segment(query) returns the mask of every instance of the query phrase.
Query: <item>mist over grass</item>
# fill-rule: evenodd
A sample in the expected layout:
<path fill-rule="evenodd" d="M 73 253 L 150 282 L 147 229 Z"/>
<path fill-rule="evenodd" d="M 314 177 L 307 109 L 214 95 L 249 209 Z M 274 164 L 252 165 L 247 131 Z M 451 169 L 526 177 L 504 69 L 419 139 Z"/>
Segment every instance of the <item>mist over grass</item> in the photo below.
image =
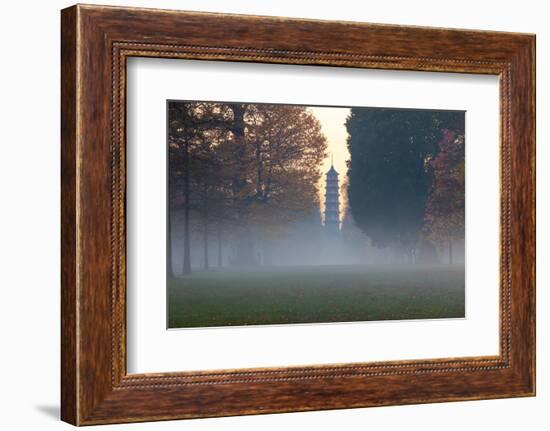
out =
<path fill-rule="evenodd" d="M 323 266 L 291 266 L 202 272 L 195 272 L 189 276 L 168 279 L 168 328 L 180 328 L 278 324 L 344 322 L 414 319 L 459 318 L 465 317 L 464 267 L 447 265 L 327 265 Z"/>

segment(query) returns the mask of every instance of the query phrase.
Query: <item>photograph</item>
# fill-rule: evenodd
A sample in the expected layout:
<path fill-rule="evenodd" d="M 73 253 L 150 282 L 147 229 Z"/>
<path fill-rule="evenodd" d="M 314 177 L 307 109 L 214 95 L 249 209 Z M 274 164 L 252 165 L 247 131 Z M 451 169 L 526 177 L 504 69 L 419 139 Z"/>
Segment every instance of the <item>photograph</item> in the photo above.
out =
<path fill-rule="evenodd" d="M 167 100 L 167 328 L 172 329 L 258 325 L 465 318 L 465 111 L 376 107 L 315 106 L 217 101 L 191 101 Z"/>

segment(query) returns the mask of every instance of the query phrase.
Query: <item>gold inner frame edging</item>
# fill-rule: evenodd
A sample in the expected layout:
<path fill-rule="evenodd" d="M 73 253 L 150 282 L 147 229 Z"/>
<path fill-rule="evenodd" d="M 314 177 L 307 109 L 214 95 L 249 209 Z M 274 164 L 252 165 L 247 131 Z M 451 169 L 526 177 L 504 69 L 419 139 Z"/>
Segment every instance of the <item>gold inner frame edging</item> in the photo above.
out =
<path fill-rule="evenodd" d="M 510 218 L 511 198 L 510 97 L 511 65 L 506 62 L 459 59 L 383 56 L 307 51 L 292 51 L 264 49 L 146 43 L 142 42 L 121 41 L 112 43 L 111 70 L 112 91 L 111 106 L 111 240 L 111 318 L 112 343 L 111 378 L 114 389 L 182 386 L 187 385 L 212 385 L 236 383 L 285 381 L 335 378 L 440 373 L 458 371 L 482 371 L 509 368 L 511 364 L 511 228 Z M 334 365 L 316 365 L 296 367 L 160 373 L 126 375 L 126 257 L 125 225 L 126 171 L 126 57 L 149 57 L 183 59 L 240 61 L 287 64 L 289 59 L 293 60 L 293 64 L 343 66 L 362 68 L 440 72 L 477 73 L 499 75 L 500 84 L 500 307 L 499 356 L 491 357 L 375 362 Z M 293 376 L 276 377 L 282 374 Z"/>

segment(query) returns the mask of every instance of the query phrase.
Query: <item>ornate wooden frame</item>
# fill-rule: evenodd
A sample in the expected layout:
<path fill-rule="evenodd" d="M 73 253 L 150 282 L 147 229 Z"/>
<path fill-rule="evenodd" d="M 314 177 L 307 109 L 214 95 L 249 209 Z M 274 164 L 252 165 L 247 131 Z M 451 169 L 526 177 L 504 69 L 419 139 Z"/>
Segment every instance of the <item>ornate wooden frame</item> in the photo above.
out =
<path fill-rule="evenodd" d="M 62 11 L 61 43 L 62 47 L 62 116 L 62 378 L 61 419 L 76 425 L 343 408 L 535 395 L 535 35 L 382 25 L 112 7 L 76 5 Z M 500 76 L 501 135 L 501 330 L 500 355 L 493 357 L 446 358 L 434 360 L 345 364 L 322 366 L 127 375 L 125 362 L 125 66 L 127 57 L 136 56 L 410 70 L 492 74 Z"/>

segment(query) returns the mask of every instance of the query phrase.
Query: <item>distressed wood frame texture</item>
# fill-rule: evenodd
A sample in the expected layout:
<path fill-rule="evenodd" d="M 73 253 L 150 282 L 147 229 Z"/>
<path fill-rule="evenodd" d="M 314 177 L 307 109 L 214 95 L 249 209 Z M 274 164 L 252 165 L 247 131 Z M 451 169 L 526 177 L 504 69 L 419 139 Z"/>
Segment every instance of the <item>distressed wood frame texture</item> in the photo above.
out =
<path fill-rule="evenodd" d="M 79 5 L 62 10 L 61 42 L 62 56 L 62 135 L 62 234 L 61 419 L 76 425 L 328 409 L 525 396 L 535 395 L 535 35 L 337 22 Z M 500 76 L 501 217 L 500 270 L 500 352 L 498 356 L 277 368 L 130 375 L 126 374 L 125 327 L 125 151 L 126 59 L 131 56 L 335 66 L 366 68 L 492 74 Z"/>

